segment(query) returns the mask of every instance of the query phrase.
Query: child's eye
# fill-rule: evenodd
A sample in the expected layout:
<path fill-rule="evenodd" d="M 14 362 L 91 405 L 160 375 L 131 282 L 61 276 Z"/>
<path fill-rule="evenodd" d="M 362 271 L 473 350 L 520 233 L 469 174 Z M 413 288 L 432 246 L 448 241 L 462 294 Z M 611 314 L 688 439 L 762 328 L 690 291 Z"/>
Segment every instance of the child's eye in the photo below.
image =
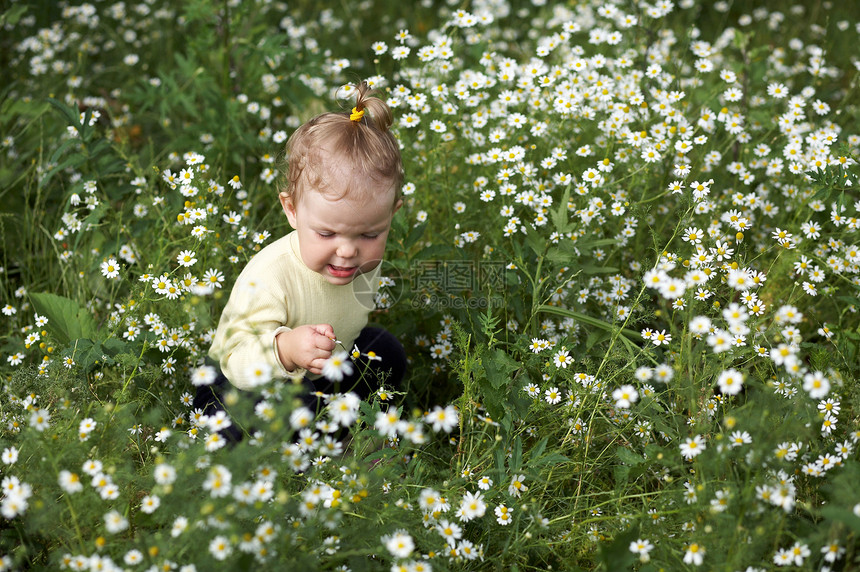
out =
<path fill-rule="evenodd" d="M 378 234 L 364 234 L 363 237 L 367 239 L 374 239 L 378 237 L 380 235 Z"/>
<path fill-rule="evenodd" d="M 318 236 L 322 238 L 330 238 L 334 236 L 334 234 L 333 233 L 329 233 L 317 232 Z"/>

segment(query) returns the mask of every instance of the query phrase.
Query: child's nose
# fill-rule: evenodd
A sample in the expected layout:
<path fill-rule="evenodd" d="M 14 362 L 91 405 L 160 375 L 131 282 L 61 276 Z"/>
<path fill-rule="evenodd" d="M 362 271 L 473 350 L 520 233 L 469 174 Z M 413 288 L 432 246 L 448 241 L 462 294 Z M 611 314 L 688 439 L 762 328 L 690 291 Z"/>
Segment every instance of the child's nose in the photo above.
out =
<path fill-rule="evenodd" d="M 347 259 L 352 258 L 357 255 L 358 250 L 352 241 L 347 240 L 340 243 L 337 250 L 337 255 L 342 258 Z"/>

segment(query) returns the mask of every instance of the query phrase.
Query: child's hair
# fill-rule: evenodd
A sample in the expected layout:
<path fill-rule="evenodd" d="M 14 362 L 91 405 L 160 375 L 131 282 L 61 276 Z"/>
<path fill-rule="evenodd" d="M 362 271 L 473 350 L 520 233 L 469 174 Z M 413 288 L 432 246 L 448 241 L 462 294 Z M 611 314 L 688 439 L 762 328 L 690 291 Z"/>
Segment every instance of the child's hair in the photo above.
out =
<path fill-rule="evenodd" d="M 298 202 L 305 187 L 325 192 L 332 188 L 326 181 L 330 177 L 336 177 L 347 184 L 346 193 L 363 192 L 364 186 L 354 184 L 368 177 L 379 183 L 391 182 L 395 190 L 395 203 L 399 200 L 403 174 L 399 144 L 389 129 L 393 121 L 391 110 L 385 102 L 374 96 L 375 92 L 364 81 L 355 86 L 356 100 L 354 112 L 329 112 L 316 116 L 297 129 L 286 144 L 287 161 L 286 188 L 279 189 L 290 196 L 294 203 Z"/>

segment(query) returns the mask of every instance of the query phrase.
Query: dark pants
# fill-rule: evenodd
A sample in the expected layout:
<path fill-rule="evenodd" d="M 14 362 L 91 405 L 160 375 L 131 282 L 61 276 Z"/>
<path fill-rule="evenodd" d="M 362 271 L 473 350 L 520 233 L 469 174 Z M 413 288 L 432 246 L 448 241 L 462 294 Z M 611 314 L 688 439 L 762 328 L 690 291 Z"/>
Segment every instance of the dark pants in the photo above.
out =
<path fill-rule="evenodd" d="M 360 333 L 354 343 L 362 354 L 373 353 L 381 359 L 370 359 L 364 355 L 356 359 L 351 359 L 354 371 L 339 382 L 332 382 L 323 377 L 315 380 L 304 377 L 301 398 L 304 404 L 314 412 L 321 410 L 324 404 L 317 393 L 354 392 L 363 400 L 379 389 L 380 381 L 387 387 L 395 391 L 401 390 L 407 367 L 407 359 L 402 344 L 391 334 L 382 328 L 366 327 Z M 193 403 L 193 408 L 202 410 L 205 415 L 213 415 L 220 410 L 226 410 L 223 401 L 223 394 L 232 388 L 231 384 L 219 369 L 215 382 L 211 385 L 198 387 Z M 242 431 L 234 424 L 221 432 L 227 440 L 233 442 L 242 440 Z M 259 400 L 258 393 L 236 390 L 241 395 L 240 399 Z"/>

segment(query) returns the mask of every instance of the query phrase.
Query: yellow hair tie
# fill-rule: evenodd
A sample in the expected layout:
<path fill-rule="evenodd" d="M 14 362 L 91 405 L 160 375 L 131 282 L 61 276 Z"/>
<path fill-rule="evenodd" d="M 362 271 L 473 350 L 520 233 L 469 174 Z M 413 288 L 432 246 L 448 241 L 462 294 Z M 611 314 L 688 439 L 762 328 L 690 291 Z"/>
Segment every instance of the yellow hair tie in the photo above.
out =
<path fill-rule="evenodd" d="M 350 116 L 350 120 L 352 121 L 356 121 L 356 122 L 361 120 L 365 113 L 365 110 L 363 109 L 359 111 L 356 107 L 354 107 Z"/>

